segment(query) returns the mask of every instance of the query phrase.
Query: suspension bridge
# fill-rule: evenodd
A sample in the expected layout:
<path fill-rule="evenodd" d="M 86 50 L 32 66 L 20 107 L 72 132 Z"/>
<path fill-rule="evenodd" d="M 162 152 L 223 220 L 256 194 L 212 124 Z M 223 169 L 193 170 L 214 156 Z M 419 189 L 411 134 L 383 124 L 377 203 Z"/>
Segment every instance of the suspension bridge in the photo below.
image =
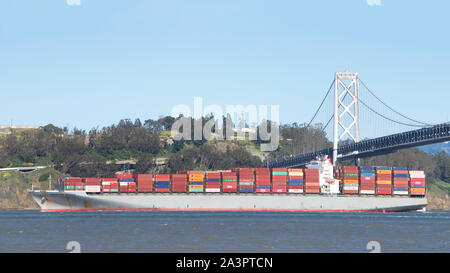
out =
<path fill-rule="evenodd" d="M 338 160 L 357 159 L 390 153 L 403 149 L 436 143 L 450 141 L 450 122 L 434 124 L 418 121 L 399 112 L 379 98 L 359 77 L 357 72 L 336 72 L 334 79 L 324 98 L 307 126 L 311 126 L 315 120 L 327 121 L 324 126 L 320 127 L 322 133 L 328 136 L 333 135 L 332 147 L 278 158 L 267 163 L 267 167 L 274 168 L 288 168 L 301 167 L 320 156 L 327 156 L 332 158 L 334 166 Z M 361 130 L 373 136 L 361 139 Z M 333 109 L 332 114 L 322 109 Z M 330 95 L 332 90 L 334 90 L 334 96 Z M 334 106 L 326 108 L 330 103 Z M 364 88 L 361 93 L 360 86 Z"/>

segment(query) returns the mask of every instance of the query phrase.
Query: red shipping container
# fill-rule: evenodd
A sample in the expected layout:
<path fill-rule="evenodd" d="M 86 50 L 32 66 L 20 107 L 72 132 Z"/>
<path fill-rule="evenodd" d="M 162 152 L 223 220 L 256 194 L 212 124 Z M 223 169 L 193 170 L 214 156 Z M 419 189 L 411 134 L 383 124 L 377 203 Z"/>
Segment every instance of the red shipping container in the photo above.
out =
<path fill-rule="evenodd" d="M 253 177 L 252 179 L 249 179 L 241 178 L 240 176 L 239 181 L 240 182 L 254 182 L 254 181 Z"/>
<path fill-rule="evenodd" d="M 287 176 L 285 175 L 272 175 L 272 180 L 287 180 Z"/>
<path fill-rule="evenodd" d="M 289 189 L 303 189 L 303 186 L 289 186 Z"/>
<path fill-rule="evenodd" d="M 375 177 L 360 177 L 360 180 L 363 181 L 375 181 Z"/>
<path fill-rule="evenodd" d="M 304 179 L 303 176 L 289 176 L 288 178 L 289 180 Z"/>
<path fill-rule="evenodd" d="M 116 178 L 102 178 L 101 181 L 104 182 L 118 182 L 118 179 Z"/>
<path fill-rule="evenodd" d="M 191 170 L 186 173 L 191 174 L 203 174 L 206 172 L 204 171 L 199 171 Z"/>
<path fill-rule="evenodd" d="M 174 188 L 172 188 L 172 192 L 177 193 L 183 193 L 187 192 L 187 189 L 183 187 L 178 188 L 176 187 Z"/>
<path fill-rule="evenodd" d="M 133 178 L 133 174 L 116 174 L 115 177 L 119 179 L 131 179 Z"/>
<path fill-rule="evenodd" d="M 411 182 L 425 182 L 425 178 L 417 178 L 411 177 Z"/>
<path fill-rule="evenodd" d="M 279 187 L 275 187 L 273 188 L 272 189 L 272 193 L 287 193 L 287 192 L 286 188 Z"/>
<path fill-rule="evenodd" d="M 258 193 L 269 193 L 270 191 L 270 189 L 257 189 L 259 188 L 255 189 L 255 192 Z"/>
<path fill-rule="evenodd" d="M 169 192 L 171 191 L 167 188 L 155 188 L 155 192 Z"/>
<path fill-rule="evenodd" d="M 343 193 L 346 194 L 357 194 L 360 192 L 357 190 L 344 190 Z"/>
<path fill-rule="evenodd" d="M 159 174 L 155 175 L 155 181 L 169 181 L 170 179 L 170 174 Z"/>
<path fill-rule="evenodd" d="M 85 185 L 89 185 L 90 187 L 90 185 L 97 186 L 101 184 L 101 179 L 99 178 L 84 178 L 84 181 Z"/>

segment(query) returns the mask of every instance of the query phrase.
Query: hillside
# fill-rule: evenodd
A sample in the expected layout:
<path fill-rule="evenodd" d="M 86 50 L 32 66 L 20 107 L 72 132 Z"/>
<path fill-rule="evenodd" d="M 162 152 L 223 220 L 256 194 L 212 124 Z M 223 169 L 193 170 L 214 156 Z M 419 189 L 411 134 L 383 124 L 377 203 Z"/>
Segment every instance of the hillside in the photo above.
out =
<path fill-rule="evenodd" d="M 26 191 L 30 189 L 32 184 L 35 188 L 48 189 L 48 177 L 51 173 L 53 178 L 53 183 L 60 174 L 56 170 L 50 169 L 44 169 L 29 173 L 11 172 L 4 172 L 0 173 L 0 209 L 37 209 L 39 208 Z"/>
<path fill-rule="evenodd" d="M 428 145 L 423 146 L 419 147 L 419 149 L 429 154 L 435 154 L 440 152 L 444 152 L 448 155 L 450 155 L 450 142 L 446 142 L 444 143 L 439 143 Z"/>

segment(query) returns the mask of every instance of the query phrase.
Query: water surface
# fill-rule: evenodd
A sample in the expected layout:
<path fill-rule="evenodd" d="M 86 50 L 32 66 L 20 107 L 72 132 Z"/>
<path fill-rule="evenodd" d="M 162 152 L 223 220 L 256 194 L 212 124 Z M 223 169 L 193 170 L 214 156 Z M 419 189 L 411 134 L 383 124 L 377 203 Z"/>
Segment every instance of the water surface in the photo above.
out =
<path fill-rule="evenodd" d="M 450 252 L 450 212 L 402 213 L 300 213 L 278 212 L 274 213 L 262 212 L 84 212 L 47 212 L 15 210 L 0 211 L 0 252 L 67 252 L 66 247 L 71 240 L 80 243 L 81 252 L 368 252 L 367 247 L 368 242 L 375 241 L 379 243 L 382 252 Z"/>

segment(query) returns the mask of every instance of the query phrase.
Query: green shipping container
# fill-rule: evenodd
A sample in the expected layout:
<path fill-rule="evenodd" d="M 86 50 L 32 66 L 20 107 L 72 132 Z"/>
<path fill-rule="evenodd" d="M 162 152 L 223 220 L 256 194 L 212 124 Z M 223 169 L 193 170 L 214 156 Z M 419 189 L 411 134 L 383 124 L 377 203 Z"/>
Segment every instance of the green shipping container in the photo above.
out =
<path fill-rule="evenodd" d="M 237 182 L 237 179 L 225 179 L 221 180 L 224 182 Z"/>
<path fill-rule="evenodd" d="M 287 175 L 287 172 L 272 172 L 272 175 Z"/>
<path fill-rule="evenodd" d="M 344 173 L 344 176 L 351 177 L 357 177 L 358 175 L 358 173 Z"/>
<path fill-rule="evenodd" d="M 204 192 L 204 190 L 202 189 L 189 189 L 189 192 Z"/>

